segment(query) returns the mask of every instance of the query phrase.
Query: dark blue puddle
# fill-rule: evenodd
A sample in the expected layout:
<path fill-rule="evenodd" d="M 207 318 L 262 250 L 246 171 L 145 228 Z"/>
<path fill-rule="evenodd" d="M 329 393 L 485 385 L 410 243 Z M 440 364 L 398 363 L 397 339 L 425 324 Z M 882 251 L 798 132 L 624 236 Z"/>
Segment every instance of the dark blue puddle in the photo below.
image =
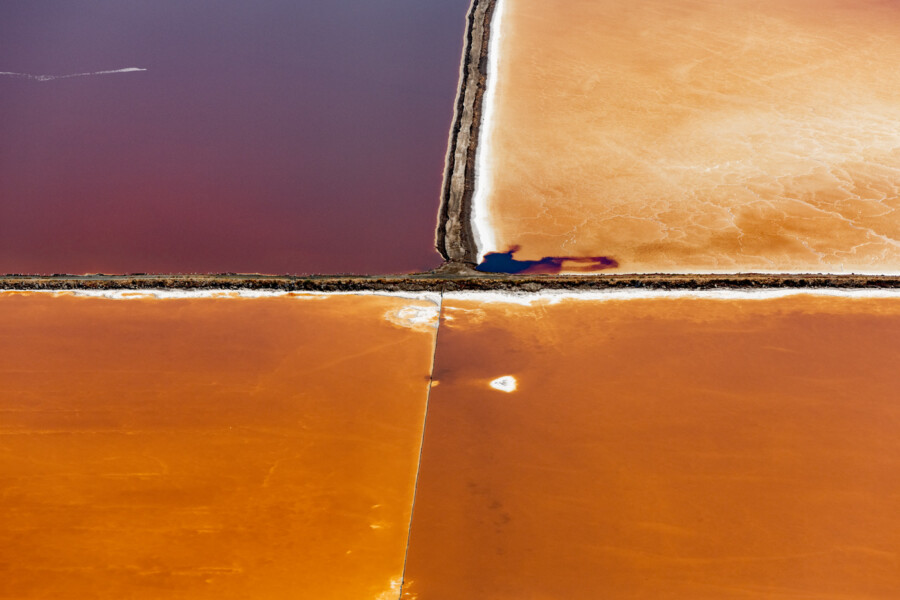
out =
<path fill-rule="evenodd" d="M 512 257 L 520 248 L 517 246 L 504 253 L 495 252 L 487 253 L 482 262 L 476 267 L 476 271 L 495 273 L 518 274 L 557 274 L 564 270 L 580 272 L 594 272 L 619 267 L 618 261 L 606 256 L 580 257 L 544 257 L 539 260 L 518 260 Z"/>

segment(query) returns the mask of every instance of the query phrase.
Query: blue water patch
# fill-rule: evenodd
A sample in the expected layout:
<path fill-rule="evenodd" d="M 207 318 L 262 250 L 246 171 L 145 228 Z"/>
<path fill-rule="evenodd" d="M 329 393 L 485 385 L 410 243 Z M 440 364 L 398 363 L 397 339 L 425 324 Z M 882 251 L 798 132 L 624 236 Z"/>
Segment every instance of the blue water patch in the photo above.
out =
<path fill-rule="evenodd" d="M 564 270 L 580 272 L 592 272 L 619 267 L 618 261 L 605 256 L 581 257 L 544 257 L 539 260 L 517 260 L 513 256 L 520 248 L 516 246 L 505 252 L 492 252 L 485 255 L 482 263 L 477 266 L 476 270 L 482 272 L 514 274 L 557 274 Z M 568 265 L 564 263 L 576 263 Z"/>

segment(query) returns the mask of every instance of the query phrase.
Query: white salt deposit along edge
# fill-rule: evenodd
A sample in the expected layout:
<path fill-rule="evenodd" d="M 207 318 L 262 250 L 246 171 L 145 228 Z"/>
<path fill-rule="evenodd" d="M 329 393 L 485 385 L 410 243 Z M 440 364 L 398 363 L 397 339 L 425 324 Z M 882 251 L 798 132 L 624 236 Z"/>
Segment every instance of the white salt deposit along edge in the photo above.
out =
<path fill-rule="evenodd" d="M 336 296 L 377 296 L 421 302 L 426 304 L 410 304 L 391 309 L 384 313 L 383 318 L 395 325 L 423 332 L 432 332 L 438 328 L 441 308 L 441 294 L 433 292 L 392 292 L 370 291 L 335 292 L 297 292 L 273 290 L 0 290 L 0 298 L 5 294 L 37 293 L 46 294 L 56 297 L 76 297 L 90 299 L 108 299 L 122 301 L 147 299 L 162 300 L 214 299 L 223 300 L 258 299 L 289 297 L 295 300 L 321 300 Z"/>
<path fill-rule="evenodd" d="M 487 303 L 507 303 L 528 305 L 538 302 L 554 304 L 567 300 L 588 300 L 599 301 L 664 298 L 688 298 L 730 300 L 761 300 L 802 295 L 854 298 L 891 298 L 900 299 L 900 289 L 840 289 L 780 288 L 776 289 L 732 290 L 643 290 L 639 289 L 576 291 L 562 290 L 545 290 L 537 292 L 475 291 L 450 291 L 443 294 L 443 300 L 469 300 Z M 269 298 L 291 296 L 299 300 L 308 299 L 324 299 L 330 296 L 382 296 L 429 302 L 440 306 L 442 295 L 437 292 L 399 292 L 366 290 L 333 292 L 264 290 L 229 290 L 223 289 L 189 290 L 45 290 L 12 289 L 0 291 L 0 295 L 28 293 L 122 300 L 139 299 L 159 299 L 163 300 L 203 298 L 238 299 Z"/>
<path fill-rule="evenodd" d="M 602 301 L 648 299 L 702 299 L 725 300 L 762 300 L 802 295 L 848 298 L 880 298 L 900 300 L 900 290 L 836 289 L 782 288 L 761 290 L 616 290 L 577 291 L 549 290 L 528 293 L 522 292 L 447 292 L 443 295 L 444 302 L 456 300 L 476 301 L 482 303 L 506 303 L 527 306 L 540 302 L 552 305 L 564 301 Z"/>
<path fill-rule="evenodd" d="M 486 79 L 486 90 L 482 100 L 482 118 L 476 150 L 476 167 L 471 212 L 471 224 L 477 252 L 477 262 L 481 263 L 486 253 L 497 251 L 495 234 L 490 225 L 490 215 L 488 205 L 488 197 L 490 193 L 491 172 L 489 160 L 491 139 L 495 125 L 494 112 L 495 96 L 497 86 L 495 80 L 499 73 L 499 61 L 501 33 L 501 23 L 506 0 L 497 0 L 492 18 L 488 51 L 488 65 Z"/>
<path fill-rule="evenodd" d="M 230 290 L 224 289 L 188 290 L 52 290 L 9 289 L 11 290 L 0 290 L 0 295 L 5 294 L 34 293 L 92 298 L 101 298 L 119 300 L 148 299 L 158 299 L 162 300 L 208 298 L 227 299 L 247 299 L 291 296 L 299 300 L 310 299 L 324 299 L 330 296 L 381 296 L 429 302 L 439 307 L 441 300 L 441 294 L 437 292 L 397 292 L 368 290 L 331 292 L 309 291 L 255 290 Z"/>

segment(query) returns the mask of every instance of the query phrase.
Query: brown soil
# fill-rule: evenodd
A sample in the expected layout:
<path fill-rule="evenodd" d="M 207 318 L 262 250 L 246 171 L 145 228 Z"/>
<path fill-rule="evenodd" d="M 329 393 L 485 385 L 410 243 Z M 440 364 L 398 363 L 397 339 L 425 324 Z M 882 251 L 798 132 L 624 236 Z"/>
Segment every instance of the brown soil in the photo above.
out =
<path fill-rule="evenodd" d="M 430 273 L 383 276 L 359 276 L 341 275 L 308 277 L 228 274 L 212 275 L 90 275 L 78 276 L 64 275 L 42 276 L 12 275 L 0 278 L 0 289 L 15 290 L 202 290 L 216 289 L 339 292 L 366 291 L 404 292 L 427 291 L 489 291 L 534 292 L 545 290 L 647 289 L 660 290 L 748 289 L 763 288 L 900 289 L 900 276 L 739 274 L 733 275 L 611 275 L 586 276 L 498 275 L 443 269 Z"/>

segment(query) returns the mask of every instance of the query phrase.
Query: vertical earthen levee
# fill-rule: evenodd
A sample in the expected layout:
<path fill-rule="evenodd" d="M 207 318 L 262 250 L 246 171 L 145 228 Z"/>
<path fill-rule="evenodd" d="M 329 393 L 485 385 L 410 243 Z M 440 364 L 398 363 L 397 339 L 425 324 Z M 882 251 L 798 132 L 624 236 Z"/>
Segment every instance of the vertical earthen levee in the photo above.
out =
<path fill-rule="evenodd" d="M 490 27 L 497 0 L 473 0 L 467 18 L 466 42 L 462 60 L 459 88 L 450 138 L 436 233 L 436 248 L 448 263 L 464 266 L 477 264 L 477 250 L 471 223 L 471 203 L 474 190 L 476 151 L 481 126 L 482 104 L 486 84 Z"/>

